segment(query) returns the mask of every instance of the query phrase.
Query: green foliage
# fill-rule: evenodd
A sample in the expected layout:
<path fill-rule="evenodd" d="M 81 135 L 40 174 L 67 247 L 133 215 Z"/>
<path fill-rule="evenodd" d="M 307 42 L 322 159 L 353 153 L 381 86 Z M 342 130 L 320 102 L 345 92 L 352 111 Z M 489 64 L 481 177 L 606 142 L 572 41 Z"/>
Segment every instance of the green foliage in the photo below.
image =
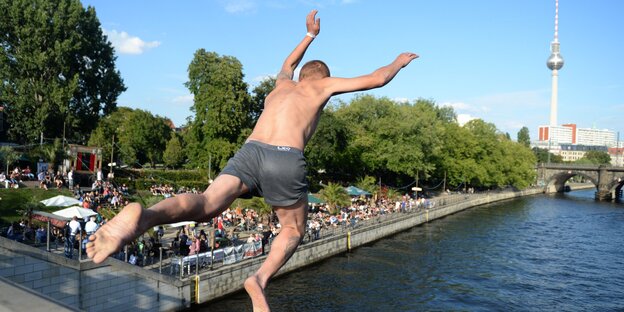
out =
<path fill-rule="evenodd" d="M 207 168 L 213 164 L 221 168 L 225 165 L 227 161 L 240 146 L 248 134 L 260 110 L 259 104 L 263 101 L 261 89 L 257 88 L 258 94 L 253 103 L 247 90 L 248 86 L 243 80 L 242 65 L 236 58 L 229 56 L 220 56 L 216 53 L 201 49 L 196 51 L 193 59 L 188 67 L 189 79 L 185 84 L 194 96 L 194 105 L 190 108 L 195 114 L 195 118 L 189 123 L 189 128 L 184 134 L 186 153 L 189 160 L 188 166 L 195 168 Z"/>
<path fill-rule="evenodd" d="M 530 140 L 529 129 L 525 126 L 524 125 L 519 131 L 517 135 L 517 142 L 525 146 L 526 147 L 530 147 Z"/>
<path fill-rule="evenodd" d="M 601 165 L 606 164 L 610 164 L 611 160 L 611 159 L 610 155 L 606 152 L 602 151 L 587 151 L 583 157 L 576 162 L 579 163 L 585 163 Z"/>
<path fill-rule="evenodd" d="M 34 210 L 39 210 L 47 212 L 52 212 L 60 209 L 57 207 L 48 207 L 40 205 L 39 201 L 53 197 L 60 194 L 68 196 L 72 196 L 70 192 L 66 190 L 62 190 L 60 193 L 55 190 L 45 190 L 37 188 L 1 189 L 0 191 L 0 224 L 7 224 L 14 221 L 18 221 L 24 217 L 24 213 Z"/>
<path fill-rule="evenodd" d="M 82 141 L 95 127 L 101 117 L 115 110 L 117 98 L 126 88 L 114 64 L 115 58 L 112 46 L 103 34 L 94 9 L 90 7 L 85 9 L 79 0 L 15 0 L 13 1 L 0 1 L 0 63 L 0 80 L 3 86 L 0 90 L 0 105 L 5 107 L 7 114 L 10 118 L 9 139 L 21 143 L 37 142 L 41 132 L 47 137 L 60 137 L 64 134 L 71 141 Z"/>
<path fill-rule="evenodd" d="M 340 184 L 329 182 L 319 193 L 320 198 L 328 205 L 331 214 L 335 214 L 339 212 L 339 207 L 344 207 L 350 205 L 350 198 L 348 194 L 344 188 Z"/>
<path fill-rule="evenodd" d="M 166 166 L 174 169 L 180 166 L 184 160 L 184 151 L 180 140 L 177 135 L 173 135 L 167 143 L 166 149 L 163 154 L 163 160 Z"/>
<path fill-rule="evenodd" d="M 539 147 L 534 147 L 532 150 L 536 158 L 537 163 L 563 163 L 563 158 L 562 156 L 549 153 L 547 149 L 537 148 Z"/>
<path fill-rule="evenodd" d="M 169 121 L 164 118 L 139 109 L 122 108 L 105 118 L 94 131 L 89 141 L 89 145 L 103 147 L 103 158 L 108 160 L 113 146 L 112 138 L 115 137 L 115 148 L 114 152 L 116 156 L 114 160 L 120 160 L 124 163 L 131 166 L 137 166 L 144 163 L 149 163 L 153 166 L 162 160 L 162 155 L 168 141 L 172 134 L 172 130 L 169 126 Z"/>
<path fill-rule="evenodd" d="M 247 113 L 251 96 L 247 92 L 247 84 L 243 81 L 242 65 L 236 58 L 229 56 L 219 56 L 218 54 L 201 49 L 196 52 L 188 69 L 189 75 L 189 81 L 185 84 L 194 96 L 195 102 L 191 109 L 195 114 L 194 126 L 200 126 L 203 134 L 208 137 L 215 138 L 224 138 L 235 142 L 241 130 L 250 125 L 249 118 Z"/>
<path fill-rule="evenodd" d="M 18 159 L 19 157 L 19 153 L 15 151 L 12 147 L 7 146 L 3 146 L 1 147 L 0 148 L 0 158 L 2 162 L 5 166 L 4 167 L 0 167 L 0 171 L 2 171 L 6 170 L 5 173 L 8 177 L 10 169 L 10 166 L 15 163 Z"/>
<path fill-rule="evenodd" d="M 256 211 L 260 217 L 266 217 L 271 215 L 273 211 L 272 206 L 266 203 L 263 198 L 258 197 L 254 197 L 247 201 L 247 206 L 252 209 Z"/>

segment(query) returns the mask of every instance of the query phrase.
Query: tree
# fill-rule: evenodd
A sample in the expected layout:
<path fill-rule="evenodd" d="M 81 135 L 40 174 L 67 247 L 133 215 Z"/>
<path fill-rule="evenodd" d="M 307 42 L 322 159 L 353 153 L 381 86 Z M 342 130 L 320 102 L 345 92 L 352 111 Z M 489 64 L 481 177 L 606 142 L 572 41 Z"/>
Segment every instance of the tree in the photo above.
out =
<path fill-rule="evenodd" d="M 344 206 L 348 206 L 350 203 L 350 199 L 348 194 L 344 188 L 339 184 L 334 183 L 330 182 L 319 192 L 319 196 L 326 202 L 329 208 L 331 214 L 335 214 L 339 212 L 339 207 Z"/>
<path fill-rule="evenodd" d="M 126 89 L 119 73 L 115 68 L 115 58 L 113 48 L 102 32 L 94 7 L 83 8 L 79 0 L 16 0 L 12 1 L 0 1 L 0 65 L 0 105 L 4 107 L 10 121 L 8 133 L 9 139 L 22 143 L 35 142 L 42 132 L 45 137 L 65 137 L 74 141 L 82 141 L 96 126 L 101 117 L 110 113 L 116 108 L 117 96 Z"/>
<path fill-rule="evenodd" d="M 527 147 L 530 147 L 530 142 L 529 129 L 525 126 L 519 130 L 519 131 L 517 135 L 517 142 Z"/>
<path fill-rule="evenodd" d="M 184 160 L 184 153 L 181 142 L 177 135 L 173 135 L 167 143 L 166 148 L 163 154 L 163 160 L 166 166 L 176 169 Z"/>
<path fill-rule="evenodd" d="M 536 158 L 536 162 L 539 163 L 563 163 L 563 159 L 562 156 L 549 153 L 547 149 L 537 148 L 539 147 L 534 147 L 532 150 Z"/>
<path fill-rule="evenodd" d="M 591 151 L 587 151 L 583 157 L 577 162 L 584 163 L 588 163 L 601 165 L 606 164 L 610 164 L 611 160 L 611 159 L 610 155 L 606 152 L 602 151 L 597 151 L 593 150 Z"/>
<path fill-rule="evenodd" d="M 123 162 L 132 166 L 139 166 L 148 162 L 153 166 L 158 162 L 162 160 L 162 155 L 167 143 L 172 133 L 168 120 L 164 118 L 139 109 L 134 110 L 127 108 L 123 108 L 104 119 L 94 131 L 89 143 L 91 145 L 102 147 L 105 154 L 103 155 L 104 159 L 108 159 L 109 148 L 112 144 L 112 136 L 115 135 L 115 151 L 117 158 Z"/>
<path fill-rule="evenodd" d="M 18 160 L 19 156 L 19 154 L 11 147 L 7 146 L 3 146 L 1 147 L 0 148 L 0 159 L 5 163 L 6 167 L 6 174 L 8 177 L 10 168 L 8 167 Z"/>
<path fill-rule="evenodd" d="M 200 49 L 195 52 L 194 57 L 188 68 L 189 81 L 184 84 L 194 96 L 194 103 L 191 109 L 196 115 L 190 124 L 190 128 L 185 135 L 185 140 L 190 166 L 208 168 L 209 152 L 213 161 L 223 166 L 249 133 L 252 125 L 252 118 L 256 113 L 252 112 L 247 84 L 243 81 L 242 65 L 236 58 L 229 56 L 220 56 L 216 53 Z"/>
<path fill-rule="evenodd" d="M 327 111 L 322 112 L 321 117 L 317 126 L 317 130 L 306 147 L 305 154 L 310 175 L 315 176 L 321 170 L 320 176 L 340 180 L 349 178 L 353 178 L 353 167 L 349 165 L 351 160 L 348 147 L 352 135 L 348 128 L 348 125 L 341 119 L 336 117 L 334 112 L 330 109 L 325 110 Z"/>

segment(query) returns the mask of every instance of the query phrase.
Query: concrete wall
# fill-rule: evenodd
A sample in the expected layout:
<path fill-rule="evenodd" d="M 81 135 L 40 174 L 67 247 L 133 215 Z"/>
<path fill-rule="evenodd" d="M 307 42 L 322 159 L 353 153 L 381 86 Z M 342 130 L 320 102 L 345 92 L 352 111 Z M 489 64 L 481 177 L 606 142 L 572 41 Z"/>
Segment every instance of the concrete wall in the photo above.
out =
<path fill-rule="evenodd" d="M 113 259 L 107 260 L 104 264 L 96 265 L 89 261 L 81 262 L 16 242 L 0 237 L 0 276 L 49 297 L 75 308 L 88 311 L 169 311 L 181 309 L 190 306 L 190 289 L 188 284 L 174 278 L 156 273 Z"/>
<path fill-rule="evenodd" d="M 350 246 L 354 248 L 406 230 L 423 223 L 461 211 L 471 207 L 477 206 L 518 197 L 543 193 L 543 188 L 514 192 L 506 192 L 486 194 L 474 194 L 465 196 L 451 204 L 444 205 L 440 204 L 432 209 L 415 213 L 386 215 L 374 221 L 350 231 Z M 240 290 L 245 279 L 256 271 L 267 256 L 263 256 L 254 259 L 220 268 L 216 270 L 200 274 L 198 284 L 198 302 L 204 303 Z M 348 233 L 344 231 L 323 239 L 299 246 L 296 252 L 283 268 L 279 271 L 278 275 L 298 269 L 335 255 L 348 251 Z"/>

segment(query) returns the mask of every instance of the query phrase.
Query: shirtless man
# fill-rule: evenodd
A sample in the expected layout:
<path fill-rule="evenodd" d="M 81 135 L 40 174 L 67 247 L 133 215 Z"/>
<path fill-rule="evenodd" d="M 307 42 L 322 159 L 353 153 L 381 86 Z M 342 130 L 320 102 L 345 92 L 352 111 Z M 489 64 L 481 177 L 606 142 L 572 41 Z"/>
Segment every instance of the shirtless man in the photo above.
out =
<path fill-rule="evenodd" d="M 189 220 L 203 221 L 210 220 L 226 209 L 239 196 L 259 195 L 264 197 L 266 202 L 272 205 L 280 221 L 281 231 L 272 244 L 271 251 L 257 272 L 245 280 L 244 286 L 252 300 L 254 311 L 270 311 L 264 292 L 267 282 L 290 258 L 304 235 L 307 215 L 307 186 L 303 153 L 306 144 L 314 133 L 322 110 L 332 95 L 376 88 L 386 85 L 404 67 L 419 56 L 413 53 L 401 53 L 391 64 L 381 67 L 370 74 L 354 78 L 331 78 L 327 65 L 320 61 L 310 61 L 301 68 L 298 82 L 293 81 L 293 74 L 309 46 L 320 31 L 320 19 L 316 19 L 317 10 L 313 10 L 306 17 L 307 33 L 285 61 L 276 79 L 276 88 L 266 97 L 264 110 L 247 141 L 203 194 L 186 194 L 166 199 L 145 210 L 137 203 L 129 204 L 114 218 L 103 226 L 91 237 L 87 247 L 87 254 L 95 263 L 99 263 L 153 226 Z"/>

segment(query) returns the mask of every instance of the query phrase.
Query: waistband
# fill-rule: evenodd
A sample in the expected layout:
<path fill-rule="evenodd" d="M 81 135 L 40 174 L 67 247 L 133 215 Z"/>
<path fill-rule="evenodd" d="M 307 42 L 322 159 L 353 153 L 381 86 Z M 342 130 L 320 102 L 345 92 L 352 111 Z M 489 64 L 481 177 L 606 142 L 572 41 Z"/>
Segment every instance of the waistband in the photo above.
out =
<path fill-rule="evenodd" d="M 303 155 L 303 151 L 295 147 L 285 146 L 278 146 L 272 145 L 258 141 L 252 140 L 247 140 L 245 144 L 252 144 L 258 146 L 262 148 L 278 151 L 283 152 L 288 152 Z"/>

